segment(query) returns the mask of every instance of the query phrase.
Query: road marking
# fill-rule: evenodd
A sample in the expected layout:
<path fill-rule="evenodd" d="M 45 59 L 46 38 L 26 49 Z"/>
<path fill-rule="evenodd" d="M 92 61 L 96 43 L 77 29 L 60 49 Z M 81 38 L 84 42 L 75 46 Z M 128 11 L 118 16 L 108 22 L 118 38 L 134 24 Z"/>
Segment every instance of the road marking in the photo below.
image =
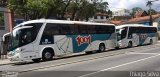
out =
<path fill-rule="evenodd" d="M 126 54 L 141 54 L 144 55 L 142 54 L 151 55 L 156 55 L 160 53 L 140 53 L 134 52 L 130 52 Z"/>
<path fill-rule="evenodd" d="M 135 63 L 146 60 L 157 57 L 158 56 L 160 56 L 160 54 L 159 54 L 149 57 L 141 59 L 134 61 L 126 63 L 119 65 L 108 68 L 98 71 L 87 74 L 80 76 L 78 77 L 85 77 L 98 73 L 109 70 L 120 67 L 131 64 Z"/>
<path fill-rule="evenodd" d="M 51 65 L 42 67 L 34 68 L 21 71 L 20 73 L 32 71 L 37 70 L 43 69 L 47 68 L 60 66 L 65 65 L 77 63 L 89 61 L 103 58 L 107 57 L 112 56 L 123 54 L 125 54 L 131 52 L 136 52 L 137 50 L 142 51 L 148 51 L 157 49 L 159 48 L 152 48 L 152 47 L 148 50 L 147 48 L 146 50 L 146 46 L 145 48 L 137 48 L 133 50 L 135 51 L 132 51 L 132 48 L 127 49 L 125 49 L 129 51 L 121 52 L 120 51 L 124 51 L 123 50 L 122 48 L 122 50 L 118 50 L 119 52 L 120 53 L 115 53 L 106 55 L 97 57 L 90 58 L 81 60 L 74 61 L 63 63 Z"/>
<path fill-rule="evenodd" d="M 95 57 L 81 60 L 74 61 L 65 63 L 57 64 L 52 65 L 48 66 L 47 66 L 36 68 L 29 69 L 21 71 L 18 73 L 28 72 L 36 70 L 45 69 L 47 68 L 60 66 L 65 65 L 77 63 L 84 62 L 88 61 L 93 60 L 99 59 L 107 57 L 112 56 L 123 54 L 126 52 L 120 52 L 122 53 L 117 53 L 103 56 Z"/>

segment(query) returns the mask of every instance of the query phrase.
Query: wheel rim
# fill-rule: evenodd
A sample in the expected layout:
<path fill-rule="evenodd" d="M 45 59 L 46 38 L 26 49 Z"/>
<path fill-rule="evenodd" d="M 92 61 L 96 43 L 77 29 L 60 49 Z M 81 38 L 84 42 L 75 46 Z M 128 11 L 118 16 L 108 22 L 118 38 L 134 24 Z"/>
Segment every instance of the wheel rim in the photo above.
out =
<path fill-rule="evenodd" d="M 104 49 L 105 49 L 103 45 L 100 46 L 100 51 L 104 51 Z"/>
<path fill-rule="evenodd" d="M 46 52 L 45 54 L 45 58 L 48 59 L 52 58 L 51 57 L 51 53 L 50 52 Z"/>
<path fill-rule="evenodd" d="M 154 41 L 150 40 L 150 44 L 154 43 L 152 42 Z"/>
<path fill-rule="evenodd" d="M 128 46 L 131 47 L 132 47 L 132 44 L 130 42 Z"/>

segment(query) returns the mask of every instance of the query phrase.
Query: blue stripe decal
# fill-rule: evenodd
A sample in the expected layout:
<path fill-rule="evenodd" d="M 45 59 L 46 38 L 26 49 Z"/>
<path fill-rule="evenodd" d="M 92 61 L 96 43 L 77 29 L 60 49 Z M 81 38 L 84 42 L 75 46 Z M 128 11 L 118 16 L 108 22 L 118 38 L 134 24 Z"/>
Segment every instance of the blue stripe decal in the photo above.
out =
<path fill-rule="evenodd" d="M 156 37 L 156 33 L 142 33 L 144 34 L 140 33 L 142 34 L 137 34 L 139 37 L 139 44 L 142 45 L 144 44 L 145 40 L 149 37 Z"/>
<path fill-rule="evenodd" d="M 103 41 L 114 38 L 115 37 L 111 37 L 111 34 L 94 34 L 90 35 L 88 34 L 85 34 L 81 35 L 68 35 L 66 36 L 72 38 L 73 48 L 74 53 L 81 52 L 85 50 L 92 42 L 96 41 L 100 40 L 98 41 Z"/>

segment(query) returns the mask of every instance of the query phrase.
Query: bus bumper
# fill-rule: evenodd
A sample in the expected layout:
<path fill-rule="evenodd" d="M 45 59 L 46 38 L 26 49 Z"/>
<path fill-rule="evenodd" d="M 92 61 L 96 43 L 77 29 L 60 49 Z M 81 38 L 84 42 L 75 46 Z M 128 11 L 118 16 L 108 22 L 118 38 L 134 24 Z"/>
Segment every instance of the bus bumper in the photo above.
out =
<path fill-rule="evenodd" d="M 17 54 L 13 55 L 14 56 L 8 55 L 8 59 L 11 61 L 21 61 L 20 58 L 20 56 L 18 52 Z"/>

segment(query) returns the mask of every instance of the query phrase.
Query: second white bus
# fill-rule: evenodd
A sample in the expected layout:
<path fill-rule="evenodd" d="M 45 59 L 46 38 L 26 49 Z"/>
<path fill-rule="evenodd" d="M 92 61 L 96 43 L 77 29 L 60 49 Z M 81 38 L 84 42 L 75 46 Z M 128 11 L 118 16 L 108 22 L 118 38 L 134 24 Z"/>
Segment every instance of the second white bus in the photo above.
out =
<path fill-rule="evenodd" d="M 158 40 L 157 35 L 157 28 L 152 26 L 148 26 L 140 24 L 127 24 L 125 25 L 121 25 L 116 27 L 117 37 L 118 43 L 118 47 L 129 47 L 141 45 L 148 44 L 152 44 L 156 42 Z"/>

